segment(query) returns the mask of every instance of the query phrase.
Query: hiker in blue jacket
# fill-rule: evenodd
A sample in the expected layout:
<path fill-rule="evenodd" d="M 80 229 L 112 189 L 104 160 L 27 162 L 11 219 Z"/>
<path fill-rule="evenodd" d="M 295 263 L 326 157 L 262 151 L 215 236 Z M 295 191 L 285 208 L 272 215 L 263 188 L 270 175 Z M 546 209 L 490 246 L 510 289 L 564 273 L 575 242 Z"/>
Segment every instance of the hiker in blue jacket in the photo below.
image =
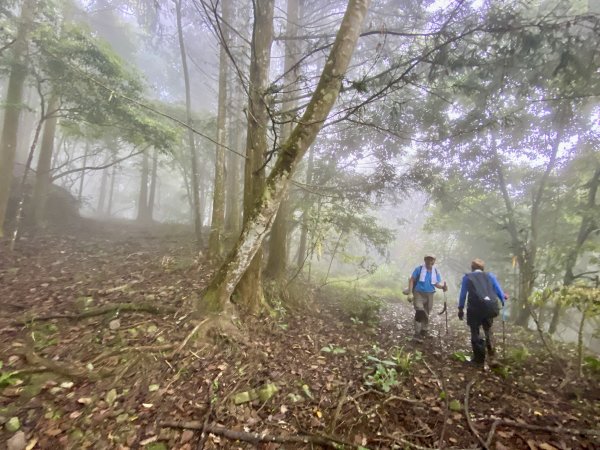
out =
<path fill-rule="evenodd" d="M 499 312 L 498 298 L 504 306 L 504 300 L 507 298 L 493 273 L 484 272 L 485 262 L 477 258 L 471 262 L 471 272 L 463 276 L 459 297 L 458 310 L 458 318 L 463 321 L 465 302 L 467 302 L 467 324 L 470 328 L 473 353 L 472 364 L 482 366 L 485 362 L 486 348 L 489 360 L 495 355 L 492 330 L 493 320 Z M 485 340 L 480 337 L 480 328 L 483 328 Z"/>
<path fill-rule="evenodd" d="M 433 305 L 433 298 L 436 291 L 436 287 L 446 292 L 447 288 L 446 282 L 442 284 L 442 277 L 440 272 L 434 266 L 436 259 L 433 254 L 429 253 L 424 256 L 424 264 L 415 268 L 409 280 L 408 295 L 409 301 L 412 301 L 415 309 L 415 340 L 419 341 L 428 335 L 429 316 Z"/>

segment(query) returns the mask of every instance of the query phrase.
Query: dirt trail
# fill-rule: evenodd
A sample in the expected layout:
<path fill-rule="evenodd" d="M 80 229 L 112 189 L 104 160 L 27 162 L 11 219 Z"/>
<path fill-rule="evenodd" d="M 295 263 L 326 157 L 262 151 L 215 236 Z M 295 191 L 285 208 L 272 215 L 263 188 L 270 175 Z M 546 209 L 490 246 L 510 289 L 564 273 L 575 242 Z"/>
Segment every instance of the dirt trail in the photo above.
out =
<path fill-rule="evenodd" d="M 406 303 L 387 302 L 380 313 L 381 319 L 373 328 L 361 323 L 349 312 L 344 299 L 331 291 L 314 292 L 316 300 L 304 312 L 279 310 L 273 318 L 246 318 L 241 328 L 248 340 L 236 343 L 217 336 L 217 346 L 191 340 L 175 355 L 197 323 L 190 318 L 191 306 L 210 276 L 210 267 L 191 251 L 190 236 L 166 228 L 149 230 L 84 221 L 80 227 L 25 240 L 13 255 L 8 252 L 5 243 L 0 243 L 0 406 L 0 448 L 18 435 L 34 449 L 196 449 L 200 432 L 160 425 L 167 422 L 207 424 L 212 430 L 203 448 L 310 448 L 309 443 L 244 443 L 251 431 L 288 440 L 302 436 L 314 442 L 313 448 L 335 442 L 348 444 L 345 448 L 470 448 L 488 440 L 492 449 L 600 449 L 598 430 L 600 395 L 597 379 L 564 382 L 564 375 L 535 344 L 535 336 L 509 328 L 507 363 L 499 372 L 474 370 L 451 356 L 469 352 L 466 326 L 451 317 L 449 335 L 445 334 L 443 316 L 434 317 L 431 338 L 420 344 L 412 343 L 412 308 Z M 82 318 L 66 317 L 31 322 L 33 317 L 87 313 L 99 312 Z M 149 305 L 149 310 L 105 310 L 116 304 Z M 556 427 L 585 430 L 589 433 L 556 432 Z M 20 431 L 7 431 L 17 417 Z M 509 420 L 521 423 L 508 425 L 494 420 Z M 433 309 L 441 310 L 441 295 Z M 250 399 L 257 394 L 268 400 Z"/>

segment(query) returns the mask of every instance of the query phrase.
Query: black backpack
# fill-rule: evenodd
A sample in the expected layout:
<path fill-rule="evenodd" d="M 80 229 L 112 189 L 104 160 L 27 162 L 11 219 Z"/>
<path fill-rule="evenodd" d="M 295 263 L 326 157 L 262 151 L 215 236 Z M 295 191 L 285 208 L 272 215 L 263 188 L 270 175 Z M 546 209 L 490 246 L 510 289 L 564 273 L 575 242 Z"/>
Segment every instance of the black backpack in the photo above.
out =
<path fill-rule="evenodd" d="M 491 318 L 498 316 L 500 309 L 499 302 L 490 277 L 486 272 L 472 272 L 467 275 L 468 309 L 482 319 Z"/>

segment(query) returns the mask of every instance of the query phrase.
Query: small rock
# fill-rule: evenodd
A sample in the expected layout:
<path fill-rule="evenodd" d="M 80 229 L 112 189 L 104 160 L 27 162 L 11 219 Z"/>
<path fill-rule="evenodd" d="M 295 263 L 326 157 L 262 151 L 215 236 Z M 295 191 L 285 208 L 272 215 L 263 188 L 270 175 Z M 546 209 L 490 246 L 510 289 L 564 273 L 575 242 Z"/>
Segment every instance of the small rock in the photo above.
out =
<path fill-rule="evenodd" d="M 19 430 L 21 425 L 20 426 L 20 421 L 18 417 L 14 416 L 15 417 L 11 417 L 7 422 L 6 421 L 5 428 L 8 432 L 13 433 Z"/>
<path fill-rule="evenodd" d="M 116 319 L 109 322 L 109 329 L 114 331 L 120 328 L 120 320 L 118 319 Z"/>
<path fill-rule="evenodd" d="M 180 443 L 183 444 L 187 443 L 188 442 L 193 438 L 194 434 L 195 433 L 191 430 L 186 430 L 182 432 Z"/>
<path fill-rule="evenodd" d="M 26 446 L 26 444 L 25 435 L 23 431 L 18 431 L 6 442 L 7 446 L 7 450 L 23 450 Z"/>

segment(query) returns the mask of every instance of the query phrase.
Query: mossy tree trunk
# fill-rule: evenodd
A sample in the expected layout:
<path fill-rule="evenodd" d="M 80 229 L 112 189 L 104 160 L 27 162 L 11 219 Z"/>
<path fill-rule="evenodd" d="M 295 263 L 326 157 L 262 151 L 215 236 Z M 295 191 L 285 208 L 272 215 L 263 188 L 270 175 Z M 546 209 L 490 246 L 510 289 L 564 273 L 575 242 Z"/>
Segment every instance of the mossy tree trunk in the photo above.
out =
<path fill-rule="evenodd" d="M 214 311 L 221 311 L 225 309 L 234 290 L 248 269 L 261 247 L 264 238 L 271 226 L 280 203 L 286 192 L 290 180 L 299 162 L 316 137 L 335 102 L 339 94 L 342 80 L 352 56 L 370 0 L 350 0 L 335 41 L 316 88 L 305 112 L 288 139 L 281 147 L 277 161 L 262 190 L 258 193 L 256 206 L 247 215 L 241 235 L 236 245 L 209 285 L 201 301 L 201 307 Z"/>
<path fill-rule="evenodd" d="M 267 133 L 269 118 L 267 92 L 269 84 L 269 76 L 273 30 L 274 0 L 266 0 L 255 3 L 253 28 L 251 46 L 251 58 L 249 80 L 248 119 L 246 149 L 243 214 L 243 224 L 247 224 L 253 213 L 260 198 L 265 185 L 265 157 L 268 150 Z M 235 299 L 238 304 L 248 311 L 255 312 L 259 310 L 263 297 L 262 274 L 262 250 L 258 247 L 235 289 Z"/>

